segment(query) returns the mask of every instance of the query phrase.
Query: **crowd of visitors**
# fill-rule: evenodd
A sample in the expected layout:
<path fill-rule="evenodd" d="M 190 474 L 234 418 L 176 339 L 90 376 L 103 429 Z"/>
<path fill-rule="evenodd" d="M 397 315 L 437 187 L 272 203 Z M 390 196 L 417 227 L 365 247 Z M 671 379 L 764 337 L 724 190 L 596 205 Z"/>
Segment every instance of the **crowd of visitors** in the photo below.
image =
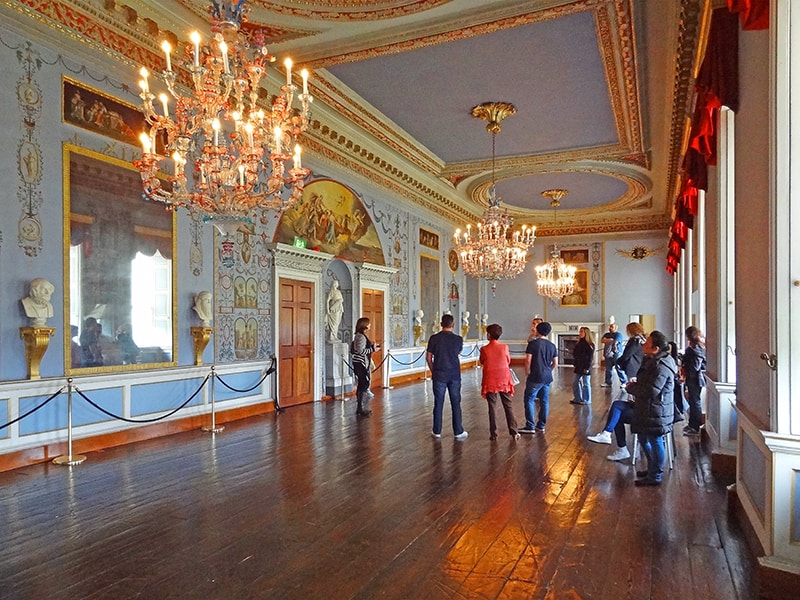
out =
<path fill-rule="evenodd" d="M 674 424 L 684 420 L 684 413 L 688 408 L 688 424 L 682 429 L 685 436 L 699 436 L 703 422 L 701 389 L 705 386 L 706 356 L 704 334 L 694 325 L 686 330 L 686 348 L 681 356 L 678 346 L 657 329 L 648 334 L 639 322 L 627 323 L 625 339 L 612 320 L 601 339 L 604 377 L 601 387 L 606 387 L 609 406 L 602 431 L 587 437 L 589 441 L 599 444 L 616 444 L 616 449 L 606 457 L 613 462 L 633 458 L 627 444 L 626 426 L 637 436 L 648 467 L 637 471 L 636 486 L 658 486 L 662 481 L 666 450 L 664 437 L 672 434 Z M 533 320 L 525 351 L 524 363 L 525 385 L 522 398 L 525 418 L 524 427 L 518 428 L 513 402 L 517 381 L 508 345 L 499 342 L 504 330 L 497 322 L 486 326 L 487 344 L 480 348 L 479 362 L 482 368 L 481 395 L 487 400 L 489 437 L 493 441 L 498 438 L 497 408 L 502 405 L 507 431 L 513 440 L 546 431 L 553 371 L 558 367 L 558 348 L 549 338 L 552 331 L 551 325 L 537 316 Z M 429 338 L 425 354 L 427 366 L 431 373 L 434 400 L 431 436 L 439 440 L 442 436 L 445 395 L 449 396 L 454 439 L 463 441 L 469 436 L 463 426 L 461 404 L 461 355 L 464 338 L 454 332 L 455 322 L 451 313 L 441 317 L 441 330 Z M 592 405 L 591 377 L 595 362 L 596 349 L 591 328 L 579 327 L 578 338 L 570 351 L 574 373 L 571 404 L 581 406 Z M 358 322 L 351 350 L 357 379 L 357 414 L 366 416 L 371 414 L 366 405 L 369 391 L 369 355 L 374 348 L 366 333 L 369 329 L 369 320 L 362 318 Z M 619 382 L 618 396 L 610 396 L 615 374 Z"/>

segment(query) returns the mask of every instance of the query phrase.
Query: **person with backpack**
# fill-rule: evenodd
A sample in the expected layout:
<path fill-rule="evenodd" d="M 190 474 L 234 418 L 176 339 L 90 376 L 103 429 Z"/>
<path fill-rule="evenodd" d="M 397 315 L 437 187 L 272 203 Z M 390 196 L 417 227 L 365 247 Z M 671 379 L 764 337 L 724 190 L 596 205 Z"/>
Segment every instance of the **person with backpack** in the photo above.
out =
<path fill-rule="evenodd" d="M 605 380 L 600 387 L 611 387 L 612 383 L 612 374 L 615 370 L 621 385 L 624 386 L 627 382 L 627 378 L 624 371 L 617 364 L 618 359 L 621 357 L 623 349 L 623 336 L 617 329 L 616 323 L 612 320 L 609 325 L 608 330 L 601 338 L 603 345 L 603 355 L 605 367 Z"/>
<path fill-rule="evenodd" d="M 705 385 L 706 356 L 705 347 L 705 340 L 703 332 L 695 326 L 689 326 L 685 332 L 688 345 L 685 350 L 681 362 L 681 373 L 684 381 L 689 411 L 689 422 L 682 432 L 687 436 L 699 436 L 703 423 L 702 402 L 701 397 L 702 389 Z"/>

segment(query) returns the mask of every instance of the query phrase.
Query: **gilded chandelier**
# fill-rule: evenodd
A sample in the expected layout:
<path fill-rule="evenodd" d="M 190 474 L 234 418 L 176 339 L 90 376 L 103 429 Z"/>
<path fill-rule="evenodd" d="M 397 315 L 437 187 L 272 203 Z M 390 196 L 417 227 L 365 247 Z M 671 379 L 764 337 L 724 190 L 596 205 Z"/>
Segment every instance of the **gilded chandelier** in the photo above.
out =
<path fill-rule="evenodd" d="M 549 298 L 556 299 L 573 294 L 575 287 L 575 281 L 576 267 L 566 264 L 560 256 L 557 245 L 554 245 L 547 262 L 536 267 L 537 285 L 537 291 L 539 295 Z M 560 205 L 560 199 L 569 192 L 563 189 L 551 189 L 540 192 L 543 197 L 550 198 L 550 203 L 554 210 L 554 221 L 555 219 L 555 211 Z"/>
<path fill-rule="evenodd" d="M 535 227 L 522 226 L 521 230 L 512 232 L 513 219 L 500 206 L 500 201 L 496 193 L 495 167 L 496 155 L 495 149 L 496 135 L 501 129 L 500 124 L 505 117 L 515 114 L 516 110 L 512 104 L 503 102 L 482 103 L 472 109 L 472 115 L 488 122 L 486 128 L 492 135 L 492 178 L 488 200 L 489 204 L 474 232 L 471 225 L 467 225 L 466 231 L 456 230 L 454 234 L 455 246 L 461 257 L 461 262 L 466 274 L 476 278 L 483 278 L 491 282 L 494 292 L 497 280 L 513 278 L 523 272 L 526 264 L 528 248 L 535 242 Z"/>
<path fill-rule="evenodd" d="M 302 93 L 298 94 L 299 106 L 293 105 L 297 88 L 292 81 L 292 60 L 285 60 L 286 81 L 269 106 L 259 104 L 260 84 L 269 63 L 275 61 L 264 44 L 264 33 L 258 30 L 246 35 L 239 29 L 248 9 L 243 0 L 212 1 L 210 6 L 212 39 L 203 44 L 197 31 L 190 34 L 191 43 L 184 46 L 180 62 L 191 77 L 193 87 L 185 96 L 177 84 L 178 74 L 172 67 L 171 46 L 166 40 L 161 45 L 166 57 L 166 68 L 162 75 L 169 94 L 158 94 L 160 114 L 154 106 L 155 95 L 150 92 L 147 69 L 141 68 L 141 107 L 151 131 L 141 134 L 142 158 L 132 163 L 140 170 L 145 198 L 165 203 L 172 210 L 181 207 L 200 212 L 204 218 L 224 227 L 226 222 L 250 221 L 258 210 L 285 210 L 301 199 L 304 181 L 311 171 L 302 167 L 299 137 L 308 126 L 312 97 L 308 92 L 308 71 L 302 70 Z M 172 174 L 165 176 L 158 175 L 168 156 L 172 161 Z M 286 164 L 291 157 L 294 163 L 287 173 Z"/>

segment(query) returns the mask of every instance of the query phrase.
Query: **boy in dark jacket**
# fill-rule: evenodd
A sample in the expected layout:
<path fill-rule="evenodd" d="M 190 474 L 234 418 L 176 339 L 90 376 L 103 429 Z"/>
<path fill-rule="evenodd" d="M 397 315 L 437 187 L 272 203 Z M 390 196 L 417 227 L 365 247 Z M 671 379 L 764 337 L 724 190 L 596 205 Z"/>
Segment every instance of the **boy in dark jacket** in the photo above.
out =
<path fill-rule="evenodd" d="M 647 459 L 647 471 L 636 472 L 640 478 L 635 481 L 636 486 L 656 486 L 661 484 L 665 454 L 663 436 L 672 432 L 674 413 L 674 402 L 673 397 L 674 381 L 678 368 L 668 351 L 668 341 L 665 335 L 659 331 L 653 331 L 647 338 L 643 347 L 644 357 L 635 382 L 628 384 L 627 391 L 635 396 L 634 415 L 631 431 L 638 434 Z"/>

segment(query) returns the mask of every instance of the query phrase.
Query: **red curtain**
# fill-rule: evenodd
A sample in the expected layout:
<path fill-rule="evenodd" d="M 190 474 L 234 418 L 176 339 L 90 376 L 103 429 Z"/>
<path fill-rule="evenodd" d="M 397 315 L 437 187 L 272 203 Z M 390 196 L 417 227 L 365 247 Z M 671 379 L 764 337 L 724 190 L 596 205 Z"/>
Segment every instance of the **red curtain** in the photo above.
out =
<path fill-rule="evenodd" d="M 728 8 L 732 13 L 739 13 L 743 30 L 755 30 L 768 29 L 769 25 L 769 0 L 727 0 Z"/>
<path fill-rule="evenodd" d="M 666 269 L 671 274 L 675 273 L 688 237 L 688 230 L 694 226 L 694 218 L 698 213 L 698 196 L 700 190 L 707 190 L 708 165 L 716 165 L 717 132 L 720 108 L 724 105 L 734 111 L 738 109 L 739 98 L 738 81 L 738 44 L 739 24 L 737 14 L 723 8 L 713 11 L 705 55 L 696 80 L 696 102 L 692 122 L 688 147 L 682 163 L 683 179 L 680 191 L 675 201 L 674 220 L 671 230 Z M 747 5 L 748 15 L 758 10 L 756 0 L 729 0 L 729 4 Z M 737 12 L 742 12 L 743 7 L 737 5 Z M 768 0 L 763 0 L 767 5 L 768 15 Z"/>

